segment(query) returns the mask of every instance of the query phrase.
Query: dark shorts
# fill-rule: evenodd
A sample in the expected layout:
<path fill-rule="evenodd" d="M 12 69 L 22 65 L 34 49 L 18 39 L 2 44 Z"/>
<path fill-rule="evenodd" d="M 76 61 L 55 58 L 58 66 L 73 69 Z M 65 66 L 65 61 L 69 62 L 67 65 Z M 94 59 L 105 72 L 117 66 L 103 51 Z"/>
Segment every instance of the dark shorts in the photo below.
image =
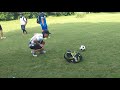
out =
<path fill-rule="evenodd" d="M 29 48 L 31 49 L 35 49 L 35 50 L 43 48 L 39 45 L 30 45 Z"/>
<path fill-rule="evenodd" d="M 35 49 L 35 50 L 43 48 L 39 45 L 35 44 L 33 44 L 29 43 L 29 48 L 31 49 Z"/>
<path fill-rule="evenodd" d="M 25 30 L 25 25 L 21 25 L 21 29 L 24 30 Z"/>
<path fill-rule="evenodd" d="M 0 24 L 0 30 L 2 30 L 2 26 Z"/>

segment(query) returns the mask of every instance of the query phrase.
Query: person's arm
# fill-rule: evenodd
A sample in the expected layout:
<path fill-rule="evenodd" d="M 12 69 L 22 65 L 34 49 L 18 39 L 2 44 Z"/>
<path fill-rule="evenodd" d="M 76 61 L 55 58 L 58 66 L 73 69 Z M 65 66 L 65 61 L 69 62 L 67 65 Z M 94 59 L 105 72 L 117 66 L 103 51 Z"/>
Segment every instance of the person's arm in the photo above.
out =
<path fill-rule="evenodd" d="M 38 41 L 37 40 L 36 38 L 34 41 L 34 43 L 35 43 L 40 45 Z"/>
<path fill-rule="evenodd" d="M 34 41 L 34 44 L 35 42 L 38 46 L 39 44 L 42 48 L 44 46 L 45 42 L 43 40 L 42 43 L 39 43 L 36 38 Z"/>
<path fill-rule="evenodd" d="M 44 47 L 45 43 L 43 40 L 40 45 L 42 47 Z"/>
<path fill-rule="evenodd" d="M 27 23 L 27 18 L 23 18 L 25 19 L 25 26 Z"/>
<path fill-rule="evenodd" d="M 27 20 L 24 16 L 23 19 L 24 23 L 25 21 L 25 26 L 27 24 Z"/>
<path fill-rule="evenodd" d="M 38 44 L 43 48 L 45 44 L 45 42 L 43 40 L 40 42 L 35 43 Z"/>
<path fill-rule="evenodd" d="M 41 44 L 45 45 L 45 42 L 43 40 Z"/>

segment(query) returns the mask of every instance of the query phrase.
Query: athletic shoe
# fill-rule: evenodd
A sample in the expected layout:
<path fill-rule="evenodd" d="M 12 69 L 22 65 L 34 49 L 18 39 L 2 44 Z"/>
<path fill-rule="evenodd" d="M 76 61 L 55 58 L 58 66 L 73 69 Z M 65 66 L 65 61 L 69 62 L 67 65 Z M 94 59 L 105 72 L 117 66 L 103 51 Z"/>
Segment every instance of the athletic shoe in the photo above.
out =
<path fill-rule="evenodd" d="M 31 53 L 34 57 L 38 57 L 37 56 L 32 50 Z"/>
<path fill-rule="evenodd" d="M 33 54 L 31 54 L 35 57 L 37 57 L 37 55 Z"/>
<path fill-rule="evenodd" d="M 5 39 L 7 37 L 1 37 L 1 39 Z"/>

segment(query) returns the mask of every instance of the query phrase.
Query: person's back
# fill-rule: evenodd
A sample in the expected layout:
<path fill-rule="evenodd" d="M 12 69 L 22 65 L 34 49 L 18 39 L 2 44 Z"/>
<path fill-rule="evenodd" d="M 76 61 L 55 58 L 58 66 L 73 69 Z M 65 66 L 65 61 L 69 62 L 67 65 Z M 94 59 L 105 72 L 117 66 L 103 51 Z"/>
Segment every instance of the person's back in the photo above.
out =
<path fill-rule="evenodd" d="M 26 25 L 27 19 L 23 16 L 21 16 L 20 19 L 20 24 L 22 25 Z"/>
<path fill-rule="evenodd" d="M 43 34 L 35 34 L 30 40 L 31 44 L 35 44 L 34 41 L 34 40 L 38 40 L 36 41 L 41 42 L 43 39 Z"/>

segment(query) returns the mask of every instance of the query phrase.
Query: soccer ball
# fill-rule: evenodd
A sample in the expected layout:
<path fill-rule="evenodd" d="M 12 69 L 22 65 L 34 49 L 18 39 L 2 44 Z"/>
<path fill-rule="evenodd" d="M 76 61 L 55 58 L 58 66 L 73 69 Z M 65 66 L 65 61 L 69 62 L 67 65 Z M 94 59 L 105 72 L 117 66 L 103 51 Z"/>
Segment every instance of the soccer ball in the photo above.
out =
<path fill-rule="evenodd" d="M 86 49 L 85 45 L 81 45 L 79 49 L 82 51 L 84 51 Z"/>

